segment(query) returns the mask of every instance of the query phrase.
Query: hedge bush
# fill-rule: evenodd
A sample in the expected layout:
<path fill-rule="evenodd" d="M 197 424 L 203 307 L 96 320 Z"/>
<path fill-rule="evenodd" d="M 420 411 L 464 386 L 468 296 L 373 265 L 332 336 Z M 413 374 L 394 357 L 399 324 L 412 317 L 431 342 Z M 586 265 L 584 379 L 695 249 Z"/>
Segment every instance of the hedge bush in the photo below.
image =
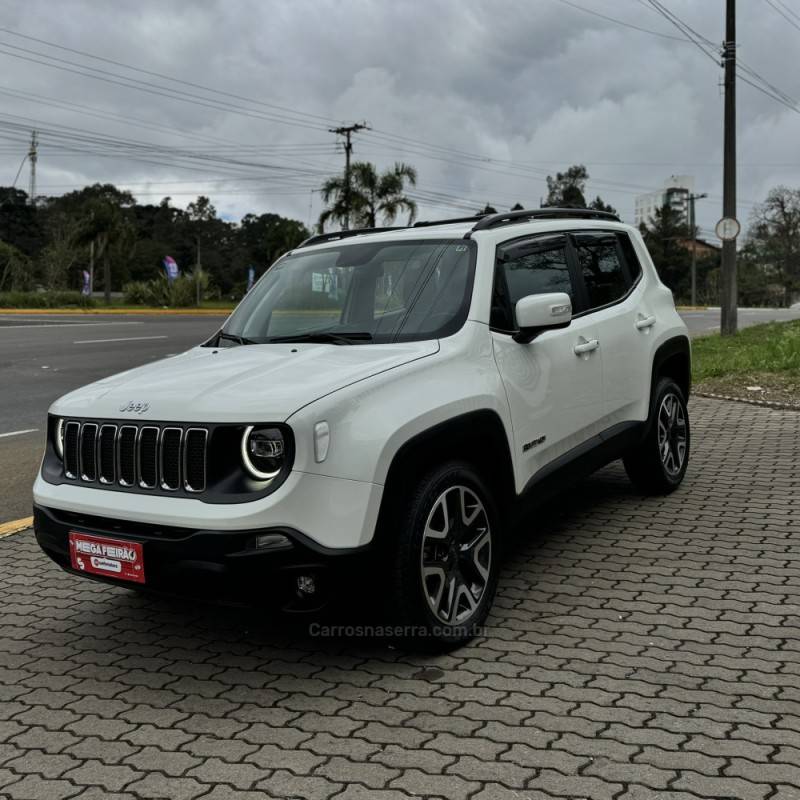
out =
<path fill-rule="evenodd" d="M 85 297 L 76 291 L 56 291 L 34 292 L 10 291 L 8 292 L 0 292 L 0 308 L 34 308 L 93 307 L 98 305 L 93 298 Z"/>
<path fill-rule="evenodd" d="M 142 305 L 164 307 L 190 307 L 196 304 L 197 293 L 194 275 L 180 276 L 170 283 L 163 276 L 150 281 L 140 281 L 127 283 L 123 288 L 125 303 L 131 305 Z M 200 278 L 201 300 L 205 297 L 208 287 L 208 273 L 202 272 Z"/>

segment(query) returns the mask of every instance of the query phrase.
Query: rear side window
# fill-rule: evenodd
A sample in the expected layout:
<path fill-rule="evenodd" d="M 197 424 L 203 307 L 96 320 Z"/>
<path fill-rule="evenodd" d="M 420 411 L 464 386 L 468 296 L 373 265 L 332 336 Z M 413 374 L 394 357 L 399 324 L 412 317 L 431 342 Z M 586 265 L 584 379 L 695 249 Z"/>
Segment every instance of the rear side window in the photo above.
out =
<path fill-rule="evenodd" d="M 516 328 L 514 309 L 518 300 L 529 295 L 556 292 L 567 292 L 574 304 L 574 291 L 567 258 L 565 235 L 560 234 L 551 236 L 540 236 L 532 239 L 513 242 L 498 248 L 495 281 L 490 322 L 491 327 L 502 330 L 512 330 Z"/>
<path fill-rule="evenodd" d="M 574 234 L 574 240 L 579 269 L 586 288 L 589 309 L 608 305 L 622 298 L 627 292 L 630 285 L 624 268 L 617 237 L 613 234 Z"/>
<path fill-rule="evenodd" d="M 618 240 L 621 247 L 631 284 L 635 283 L 641 275 L 642 271 L 641 265 L 636 254 L 633 244 L 627 234 L 618 234 Z"/>

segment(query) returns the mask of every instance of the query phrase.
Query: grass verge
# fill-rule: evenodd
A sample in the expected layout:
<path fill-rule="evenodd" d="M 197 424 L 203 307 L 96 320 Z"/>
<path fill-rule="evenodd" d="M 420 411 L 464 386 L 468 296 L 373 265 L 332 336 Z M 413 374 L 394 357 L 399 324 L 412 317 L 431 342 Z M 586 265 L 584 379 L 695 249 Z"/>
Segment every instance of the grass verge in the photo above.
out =
<path fill-rule="evenodd" d="M 693 381 L 698 391 L 800 406 L 800 320 L 752 326 L 743 330 L 733 337 L 709 336 L 696 339 L 693 343 Z"/>

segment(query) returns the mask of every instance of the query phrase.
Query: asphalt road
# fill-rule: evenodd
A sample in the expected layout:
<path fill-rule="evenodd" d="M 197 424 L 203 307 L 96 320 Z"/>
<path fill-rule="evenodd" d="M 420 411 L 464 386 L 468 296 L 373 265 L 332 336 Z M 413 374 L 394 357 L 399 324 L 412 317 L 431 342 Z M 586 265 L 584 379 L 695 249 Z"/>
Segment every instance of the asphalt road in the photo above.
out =
<path fill-rule="evenodd" d="M 97 379 L 183 351 L 203 341 L 219 327 L 223 318 L 215 316 L 102 316 L 0 315 L 0 523 L 29 516 L 31 507 L 31 488 L 41 454 L 43 431 L 47 410 L 52 402 L 63 394 Z M 693 336 L 708 334 L 719 329 L 719 310 L 687 311 L 682 314 Z M 759 310 L 739 310 L 741 327 L 773 320 L 800 319 L 800 310 Z"/>
<path fill-rule="evenodd" d="M 183 351 L 203 341 L 217 329 L 225 317 L 218 316 L 102 316 L 0 315 L 0 523 L 28 516 L 31 512 L 31 487 L 40 459 L 47 410 L 53 401 L 67 392 L 100 378 Z"/>

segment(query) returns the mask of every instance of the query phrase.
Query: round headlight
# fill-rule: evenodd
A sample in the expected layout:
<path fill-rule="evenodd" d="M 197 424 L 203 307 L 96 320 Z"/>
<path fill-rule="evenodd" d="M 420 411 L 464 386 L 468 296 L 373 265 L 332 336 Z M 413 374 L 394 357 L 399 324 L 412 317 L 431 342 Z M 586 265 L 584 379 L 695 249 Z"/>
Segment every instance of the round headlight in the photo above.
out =
<path fill-rule="evenodd" d="M 286 449 L 283 434 L 278 428 L 248 426 L 245 430 L 242 439 L 241 448 L 243 464 L 249 473 L 255 478 L 261 480 L 270 480 L 278 474 L 285 463 L 286 455 Z"/>
<path fill-rule="evenodd" d="M 63 460 L 64 444 L 63 434 L 64 422 L 62 418 L 58 418 L 55 425 L 54 432 L 54 442 L 53 440 L 54 447 L 59 458 Z"/>

